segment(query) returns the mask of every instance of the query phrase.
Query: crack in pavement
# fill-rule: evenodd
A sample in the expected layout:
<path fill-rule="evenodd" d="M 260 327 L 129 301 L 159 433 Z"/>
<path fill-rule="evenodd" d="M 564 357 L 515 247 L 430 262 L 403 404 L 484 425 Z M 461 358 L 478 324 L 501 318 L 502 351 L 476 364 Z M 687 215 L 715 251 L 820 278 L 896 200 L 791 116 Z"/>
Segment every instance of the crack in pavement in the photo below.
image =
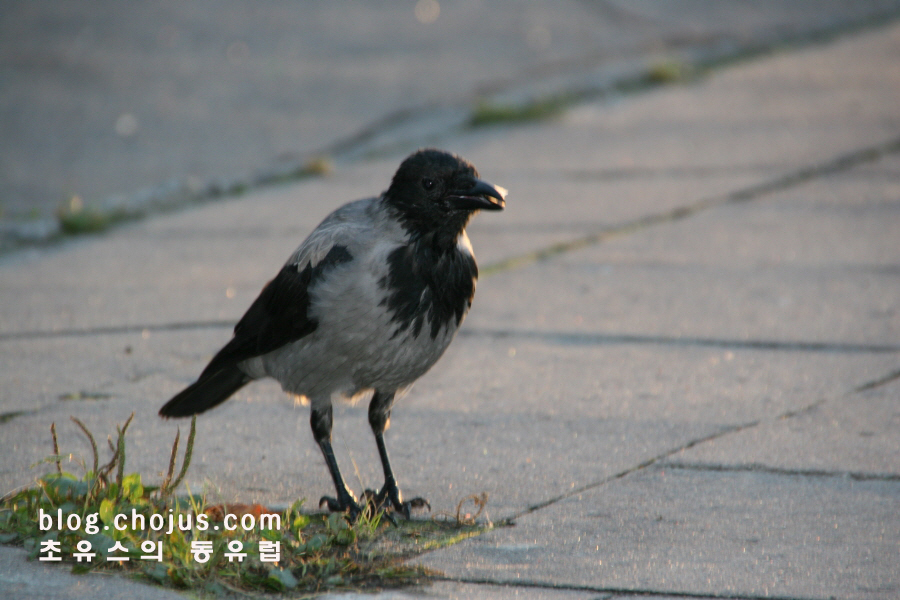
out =
<path fill-rule="evenodd" d="M 0 425 L 12 420 L 20 416 L 29 415 L 39 412 L 36 408 L 32 410 L 17 410 L 4 412 L 0 413 Z"/>
<path fill-rule="evenodd" d="M 900 369 L 888 373 L 884 376 L 862 384 L 852 391 L 857 393 L 867 391 L 878 388 L 893 382 L 894 381 L 900 379 Z"/>
<path fill-rule="evenodd" d="M 506 526 L 513 525 L 516 519 L 534 513 L 564 500 L 598 488 L 612 482 L 626 477 L 663 461 L 669 457 L 708 441 L 714 440 L 729 434 L 739 432 L 757 426 L 762 420 L 755 420 L 746 423 L 730 426 L 726 426 L 711 434 L 691 440 L 682 445 L 665 451 L 645 460 L 638 464 L 601 479 L 567 491 L 561 494 L 525 508 L 525 509 L 498 521 L 498 526 Z"/>
<path fill-rule="evenodd" d="M 731 426 L 725 426 L 718 431 L 689 441 L 677 447 L 669 449 L 643 461 L 638 464 L 601 479 L 570 490 L 541 502 L 530 506 L 519 512 L 499 520 L 499 524 L 508 526 L 514 524 L 515 520 L 523 516 L 534 513 L 569 498 L 598 488 L 655 465 L 676 465 L 680 463 L 665 462 L 668 458 L 703 443 L 715 440 L 734 433 L 738 433 L 757 426 L 763 423 L 789 419 L 806 413 L 827 402 L 829 398 L 822 398 L 804 406 L 783 412 L 773 418 L 763 418 Z M 855 386 L 846 392 L 832 399 L 848 397 L 900 378 L 900 371 L 895 371 L 886 376 Z M 882 475 L 868 474 L 857 474 L 861 477 L 871 476 L 872 478 L 889 477 L 886 481 L 900 481 L 900 475 L 888 474 Z M 811 476 L 822 477 L 819 472 L 810 469 Z M 800 469 L 794 476 L 801 476 Z"/>
<path fill-rule="evenodd" d="M 653 179 L 693 178 L 742 175 L 768 173 L 780 169 L 781 165 L 771 164 L 750 164 L 746 165 L 696 165 L 661 167 L 630 167 L 595 169 L 580 169 L 563 171 L 564 175 L 576 180 L 597 181 L 611 181 L 640 179 L 644 180 Z M 530 174 L 534 175 L 536 171 L 532 170 Z"/>
<path fill-rule="evenodd" d="M 660 462 L 657 466 L 668 469 L 715 472 L 749 472 L 794 477 L 839 478 L 844 478 L 856 481 L 871 481 L 900 482 L 900 474 L 890 473 L 875 473 L 818 469 L 797 469 L 774 467 L 760 463 L 738 464 L 733 465 L 714 463 L 692 462 Z"/>
<path fill-rule="evenodd" d="M 786 351 L 803 352 L 881 354 L 900 353 L 900 344 L 875 344 L 817 341 L 713 338 L 640 334 L 587 333 L 505 329 L 463 328 L 458 335 L 464 337 L 487 337 L 497 339 L 517 338 L 532 339 L 564 345 L 653 345 L 720 348 L 737 350 Z M 232 329 L 237 320 L 210 320 L 202 321 L 148 324 L 119 325 L 51 330 L 29 330 L 14 332 L 0 332 L 0 341 L 36 340 L 69 337 L 84 337 L 106 335 L 119 335 L 148 332 L 172 332 L 209 329 Z M 860 391 L 884 384 L 900 377 L 900 370 L 888 375 L 885 381 L 867 383 Z"/>
<path fill-rule="evenodd" d="M 169 332 L 189 330 L 224 328 L 233 328 L 238 320 L 210 320 L 206 321 L 180 322 L 156 324 L 119 325 L 51 330 L 37 330 L 0 333 L 0 342 L 6 341 L 25 340 L 47 339 L 65 337 L 85 337 L 103 335 L 116 335 L 149 332 Z"/>
<path fill-rule="evenodd" d="M 842 353 L 900 353 L 900 344 L 863 344 L 839 342 L 764 340 L 766 339 L 736 339 L 636 334 L 617 334 L 562 332 L 526 330 L 513 330 L 464 329 L 459 334 L 466 337 L 519 338 L 534 339 L 566 345 L 649 345 L 690 346 L 771 351 L 784 351 Z M 900 377 L 900 370 L 893 376 Z"/>
<path fill-rule="evenodd" d="M 576 591 L 608 594 L 604 600 L 614 597 L 673 597 L 700 600 L 834 600 L 828 598 L 747 594 L 689 592 L 677 590 L 666 590 L 646 588 L 622 588 L 586 585 L 564 584 L 536 580 L 472 578 L 436 577 L 435 581 L 441 581 L 479 585 L 486 585 L 568 591 Z"/>

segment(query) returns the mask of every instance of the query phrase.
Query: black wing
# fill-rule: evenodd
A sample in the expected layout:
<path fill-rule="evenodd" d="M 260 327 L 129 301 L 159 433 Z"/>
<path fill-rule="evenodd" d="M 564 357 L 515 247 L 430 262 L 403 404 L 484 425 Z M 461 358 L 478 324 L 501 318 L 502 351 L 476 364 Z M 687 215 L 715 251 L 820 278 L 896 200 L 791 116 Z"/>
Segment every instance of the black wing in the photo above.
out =
<path fill-rule="evenodd" d="M 181 417 L 201 413 L 223 402 L 251 380 L 237 365 L 242 361 L 273 350 L 286 343 L 304 336 L 315 330 L 317 323 L 308 317 L 309 296 L 308 289 L 313 270 L 308 267 L 301 272 L 296 265 L 286 265 L 276 277 L 268 283 L 237 325 L 233 339 L 215 355 L 196 381 L 167 402 L 158 413 L 165 417 Z"/>
<path fill-rule="evenodd" d="M 268 283 L 235 327 L 233 339 L 215 355 L 199 378 L 214 373 L 226 366 L 234 365 L 248 359 L 268 353 L 312 333 L 318 327 L 318 322 L 309 316 L 310 288 L 329 270 L 340 264 L 350 261 L 352 257 L 346 247 L 337 245 L 332 247 L 326 256 L 315 266 L 308 264 L 301 270 L 294 264 L 285 265 L 276 277 Z"/>
<path fill-rule="evenodd" d="M 235 327 L 233 339 L 216 354 L 195 382 L 167 402 L 160 411 L 160 415 L 167 417 L 187 416 L 202 412 L 223 402 L 251 380 L 238 366 L 242 361 L 268 353 L 312 333 L 319 323 L 309 316 L 310 289 L 329 270 L 353 258 L 345 246 L 335 245 L 315 267 L 308 263 L 302 270 L 295 264 L 287 264 L 265 287 Z"/>

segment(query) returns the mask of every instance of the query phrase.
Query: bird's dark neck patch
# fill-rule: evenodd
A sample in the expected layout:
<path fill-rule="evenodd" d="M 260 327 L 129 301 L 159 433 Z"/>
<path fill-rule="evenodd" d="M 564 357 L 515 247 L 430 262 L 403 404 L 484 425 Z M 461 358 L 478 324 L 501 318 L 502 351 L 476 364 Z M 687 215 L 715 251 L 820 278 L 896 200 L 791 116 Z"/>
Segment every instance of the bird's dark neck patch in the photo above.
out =
<path fill-rule="evenodd" d="M 392 312 L 392 321 L 399 325 L 394 335 L 411 328 L 414 335 L 418 336 L 426 322 L 430 325 L 430 334 L 432 339 L 436 338 L 444 325 L 459 326 L 471 304 L 478 272 L 474 257 L 455 246 L 448 249 L 437 246 L 431 236 L 424 236 L 392 251 L 388 257 L 389 273 L 379 283 L 388 294 L 381 303 Z"/>

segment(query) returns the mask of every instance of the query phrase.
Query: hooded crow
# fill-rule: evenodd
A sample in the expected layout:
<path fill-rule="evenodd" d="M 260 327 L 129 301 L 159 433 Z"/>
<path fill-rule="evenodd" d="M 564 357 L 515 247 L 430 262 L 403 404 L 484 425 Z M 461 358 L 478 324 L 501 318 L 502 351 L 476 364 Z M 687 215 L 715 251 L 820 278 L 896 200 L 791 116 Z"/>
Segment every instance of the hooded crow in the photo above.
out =
<path fill-rule="evenodd" d="M 395 395 L 405 390 L 437 361 L 453 339 L 472 302 L 478 270 L 465 227 L 476 211 L 504 209 L 506 190 L 481 180 L 474 166 L 461 157 L 435 149 L 423 149 L 404 159 L 388 188 L 382 195 L 345 204 L 329 215 L 294 252 L 278 274 L 264 288 L 234 328 L 234 336 L 211 360 L 194 383 L 171 399 L 159 410 L 162 417 L 181 417 L 201 413 L 225 401 L 248 382 L 265 377 L 275 378 L 286 392 L 310 402 L 312 433 L 322 452 L 334 484 L 336 497 L 323 497 L 319 503 L 334 512 L 347 512 L 352 520 L 364 509 L 343 480 L 331 446 L 333 398 L 351 399 L 372 390 L 368 414 L 386 480 L 380 492 L 373 493 L 375 506 L 409 516 L 411 507 L 427 505 L 420 497 L 404 503 L 391 467 L 383 436 L 389 422 Z"/>

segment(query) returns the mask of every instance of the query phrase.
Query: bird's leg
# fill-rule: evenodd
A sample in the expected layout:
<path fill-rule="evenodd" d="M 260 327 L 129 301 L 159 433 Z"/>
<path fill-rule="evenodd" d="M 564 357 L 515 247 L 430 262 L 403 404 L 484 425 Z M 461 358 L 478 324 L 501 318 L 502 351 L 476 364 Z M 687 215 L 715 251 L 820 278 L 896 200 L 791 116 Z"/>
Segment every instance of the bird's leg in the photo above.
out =
<path fill-rule="evenodd" d="M 310 422 L 314 437 L 323 454 L 335 487 L 337 498 L 324 496 L 320 499 L 319 506 L 326 504 L 331 512 L 347 512 L 350 519 L 355 520 L 362 511 L 355 497 L 345 484 L 339 469 L 331 444 L 331 438 L 333 419 L 333 410 L 330 404 L 324 409 L 318 410 L 314 408 L 311 412 Z"/>
<path fill-rule="evenodd" d="M 385 477 L 383 488 L 375 496 L 376 507 L 389 507 L 393 510 L 402 514 L 408 519 L 410 518 L 410 509 L 426 506 L 430 509 L 430 504 L 422 498 L 418 497 L 406 502 L 402 502 L 402 497 L 392 470 L 384 440 L 383 434 L 389 426 L 394 393 L 386 394 L 376 391 L 369 405 L 368 417 L 370 425 L 374 434 Z"/>

